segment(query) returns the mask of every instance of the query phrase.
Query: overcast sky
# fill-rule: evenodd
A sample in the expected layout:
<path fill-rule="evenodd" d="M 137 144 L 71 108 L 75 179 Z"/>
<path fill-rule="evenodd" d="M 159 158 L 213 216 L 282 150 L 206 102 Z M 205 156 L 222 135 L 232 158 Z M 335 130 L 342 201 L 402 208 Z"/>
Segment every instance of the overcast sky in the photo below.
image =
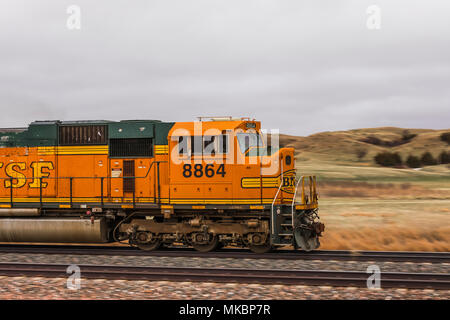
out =
<path fill-rule="evenodd" d="M 0 0 L 0 127 L 25 126 L 33 120 L 57 119 L 64 120 L 95 119 L 160 119 L 166 121 L 192 121 L 198 116 L 248 116 L 261 120 L 264 128 L 279 128 L 282 133 L 307 135 L 315 132 L 381 126 L 394 126 L 414 128 L 450 128 L 450 1 L 442 0 L 210 0 L 80 1 Z M 376 4 L 381 10 L 381 29 L 372 30 L 367 27 L 367 7 Z M 69 30 L 67 25 L 69 5 L 77 5 L 81 10 L 81 30 Z"/>

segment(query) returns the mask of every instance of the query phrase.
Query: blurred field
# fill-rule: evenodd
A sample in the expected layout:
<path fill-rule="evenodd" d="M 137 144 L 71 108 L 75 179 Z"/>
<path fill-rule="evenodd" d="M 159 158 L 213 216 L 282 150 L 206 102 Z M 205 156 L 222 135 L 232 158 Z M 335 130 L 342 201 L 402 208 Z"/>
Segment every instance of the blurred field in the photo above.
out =
<path fill-rule="evenodd" d="M 357 198 L 328 198 L 320 200 L 320 216 L 326 226 L 324 236 L 321 240 L 322 249 L 366 250 L 407 251 L 450 251 L 450 200 L 392 200 Z"/>
<path fill-rule="evenodd" d="M 281 145 L 296 147 L 297 168 L 300 175 L 312 174 L 317 175 L 320 207 L 319 213 L 326 226 L 324 236 L 321 240 L 321 249 L 364 250 L 448 251 L 450 251 L 450 165 L 431 166 L 418 169 L 399 169 L 380 167 L 373 162 L 374 155 L 383 151 L 398 152 L 404 160 L 408 155 L 419 155 L 428 150 L 435 156 L 444 150 L 450 151 L 450 146 L 439 139 L 440 134 L 449 130 L 407 130 L 418 135 L 411 142 L 395 147 L 381 147 L 361 142 L 364 137 L 375 136 L 386 141 L 398 139 L 406 129 L 396 128 L 374 128 L 347 131 L 319 133 L 308 137 L 281 136 Z M 357 150 L 366 150 L 366 155 L 359 159 L 357 155 Z"/>

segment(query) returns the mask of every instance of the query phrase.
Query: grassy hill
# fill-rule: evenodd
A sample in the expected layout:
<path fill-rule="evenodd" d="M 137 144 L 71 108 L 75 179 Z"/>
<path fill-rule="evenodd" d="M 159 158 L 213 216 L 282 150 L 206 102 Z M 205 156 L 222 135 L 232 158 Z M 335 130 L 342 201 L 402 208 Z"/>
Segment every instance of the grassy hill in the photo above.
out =
<path fill-rule="evenodd" d="M 297 167 L 302 174 L 316 174 L 323 180 L 335 180 L 392 181 L 418 181 L 422 180 L 437 181 L 450 178 L 450 171 L 447 165 L 429 166 L 419 170 L 409 169 L 397 169 L 378 166 L 373 160 L 376 154 L 386 151 L 399 153 L 404 161 L 410 155 L 421 156 L 424 152 L 429 151 L 436 157 L 443 151 L 450 151 L 450 145 L 440 139 L 441 134 L 450 130 L 412 129 L 407 129 L 392 127 L 383 127 L 379 128 L 359 129 L 346 131 L 324 132 L 315 134 L 305 137 L 300 137 L 284 135 L 280 135 L 280 145 L 295 148 L 296 152 Z M 401 141 L 401 145 L 391 147 L 364 142 L 375 138 L 384 143 L 393 143 Z M 402 140 L 405 135 L 416 135 L 406 142 Z M 365 155 L 361 158 L 357 157 L 361 152 Z"/>
<path fill-rule="evenodd" d="M 367 155 L 362 159 L 372 161 L 373 157 L 378 153 L 383 151 L 398 152 L 401 156 L 406 157 L 412 155 L 420 156 L 424 151 L 430 151 L 434 156 L 438 156 L 442 150 L 450 150 L 450 145 L 440 139 L 440 135 L 450 130 L 410 129 L 405 129 L 393 127 L 383 127 L 379 128 L 359 129 L 345 131 L 323 132 L 304 137 L 300 137 L 284 135 L 280 135 L 280 144 L 289 147 L 294 147 L 298 155 L 304 159 L 313 158 L 325 158 L 340 161 L 359 162 L 356 151 L 363 150 L 367 151 Z M 417 135 L 408 142 L 401 145 L 392 147 L 380 146 L 365 142 L 363 140 L 374 137 L 386 142 L 391 141 L 397 141 L 401 140 L 405 132 Z"/>

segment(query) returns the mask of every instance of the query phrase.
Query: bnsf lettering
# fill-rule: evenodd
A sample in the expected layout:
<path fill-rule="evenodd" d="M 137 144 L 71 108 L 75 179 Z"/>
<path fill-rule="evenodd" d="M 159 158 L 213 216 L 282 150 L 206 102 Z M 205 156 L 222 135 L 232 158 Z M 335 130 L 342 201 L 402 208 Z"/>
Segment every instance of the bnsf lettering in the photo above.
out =
<path fill-rule="evenodd" d="M 190 164 L 185 164 L 183 167 L 183 175 L 186 179 L 187 178 L 193 177 L 200 178 L 204 176 L 208 178 L 212 178 L 215 174 L 221 175 L 223 178 L 226 174 L 224 164 L 221 164 L 218 168 L 216 172 L 214 169 L 214 165 L 212 164 L 207 164 L 205 167 L 201 164 L 196 164 L 193 166 Z"/>
<path fill-rule="evenodd" d="M 26 183 L 26 176 L 22 173 L 17 170 L 21 169 L 19 170 L 25 170 L 26 168 L 26 163 L 22 162 L 19 162 L 15 163 L 11 163 L 6 166 L 5 171 L 7 176 L 11 178 L 15 178 L 10 181 L 9 180 L 5 180 L 5 188 L 22 188 Z"/>
<path fill-rule="evenodd" d="M 283 187 L 293 187 L 295 184 L 295 176 L 291 176 L 293 177 L 284 177 L 283 180 Z"/>
<path fill-rule="evenodd" d="M 40 178 L 50 177 L 50 172 L 44 172 L 43 169 L 51 170 L 55 170 L 52 162 L 33 162 L 30 166 L 33 170 L 33 181 L 29 185 L 30 188 L 40 188 L 40 182 L 41 182 Z M 47 182 L 42 182 L 42 188 L 46 188 L 48 184 Z"/>
<path fill-rule="evenodd" d="M 27 181 L 25 174 L 22 172 L 26 170 L 26 162 L 13 162 L 6 165 L 5 170 L 7 177 L 12 178 L 12 180 L 4 179 L 4 188 L 21 188 L 26 185 Z M 29 184 L 29 188 L 40 188 L 40 178 L 45 178 L 50 176 L 49 170 L 54 170 L 54 166 L 52 162 L 34 162 L 29 165 L 32 170 L 32 180 Z M 47 182 L 42 182 L 42 188 L 46 188 L 48 184 Z M 0 168 L 3 168 L 4 164 L 0 162 Z"/>

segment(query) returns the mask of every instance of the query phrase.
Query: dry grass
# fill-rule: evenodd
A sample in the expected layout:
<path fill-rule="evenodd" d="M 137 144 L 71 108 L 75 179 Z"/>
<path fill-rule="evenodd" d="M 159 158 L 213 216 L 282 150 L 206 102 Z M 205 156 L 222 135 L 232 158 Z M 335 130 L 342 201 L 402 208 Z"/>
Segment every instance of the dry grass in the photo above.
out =
<path fill-rule="evenodd" d="M 359 198 L 347 198 L 343 199 L 335 198 L 321 201 L 320 210 L 320 215 L 326 226 L 324 236 L 321 240 L 321 249 L 358 250 L 427 251 L 450 251 L 450 200 L 394 200 Z"/>
<path fill-rule="evenodd" d="M 326 225 L 322 246 L 323 249 L 362 250 L 425 251 L 450 251 L 450 181 L 425 182 L 415 181 L 411 183 L 399 182 L 375 183 L 342 181 L 320 182 L 319 192 L 321 196 L 319 203 L 319 212 Z"/>
<path fill-rule="evenodd" d="M 325 181 L 320 183 L 320 195 L 323 197 L 361 197 L 385 199 L 450 199 L 450 194 L 449 190 L 442 188 L 440 189 L 425 187 L 419 184 L 403 183 L 376 183 L 344 181 Z"/>
<path fill-rule="evenodd" d="M 339 228 L 334 230 L 332 225 L 324 234 L 324 236 L 321 240 L 322 245 L 320 249 L 331 250 L 369 250 L 392 251 L 450 251 L 450 227 L 446 226 L 427 230 L 406 227 L 392 227 L 388 226 L 375 228 L 365 227 L 354 229 L 347 229 Z"/>

